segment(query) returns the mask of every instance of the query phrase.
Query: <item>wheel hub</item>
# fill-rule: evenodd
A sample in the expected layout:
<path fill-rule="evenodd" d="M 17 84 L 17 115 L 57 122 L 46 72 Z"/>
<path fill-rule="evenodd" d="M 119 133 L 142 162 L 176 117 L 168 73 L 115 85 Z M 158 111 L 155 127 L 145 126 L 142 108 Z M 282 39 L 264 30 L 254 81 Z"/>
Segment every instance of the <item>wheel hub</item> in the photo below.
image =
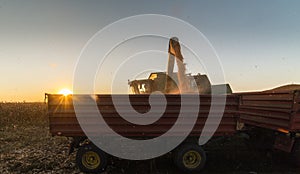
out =
<path fill-rule="evenodd" d="M 82 157 L 82 163 L 86 168 L 91 169 L 95 169 L 100 165 L 101 159 L 100 161 L 100 157 L 96 152 L 90 151 L 86 152 Z"/>
<path fill-rule="evenodd" d="M 193 169 L 193 168 L 197 168 L 200 165 L 201 161 L 201 156 L 197 151 L 191 150 L 187 152 L 186 152 L 183 157 L 183 163 L 185 166 L 185 167 Z"/>

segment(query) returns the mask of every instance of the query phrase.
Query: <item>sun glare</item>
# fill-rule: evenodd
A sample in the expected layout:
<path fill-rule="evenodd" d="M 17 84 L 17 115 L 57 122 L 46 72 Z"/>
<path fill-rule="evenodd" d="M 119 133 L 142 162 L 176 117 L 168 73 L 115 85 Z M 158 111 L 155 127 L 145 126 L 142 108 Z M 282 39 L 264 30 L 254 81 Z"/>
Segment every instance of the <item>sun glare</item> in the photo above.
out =
<path fill-rule="evenodd" d="M 59 92 L 59 94 L 64 94 L 62 95 L 66 96 L 74 93 L 70 90 L 65 88 L 63 90 L 62 88 Z"/>

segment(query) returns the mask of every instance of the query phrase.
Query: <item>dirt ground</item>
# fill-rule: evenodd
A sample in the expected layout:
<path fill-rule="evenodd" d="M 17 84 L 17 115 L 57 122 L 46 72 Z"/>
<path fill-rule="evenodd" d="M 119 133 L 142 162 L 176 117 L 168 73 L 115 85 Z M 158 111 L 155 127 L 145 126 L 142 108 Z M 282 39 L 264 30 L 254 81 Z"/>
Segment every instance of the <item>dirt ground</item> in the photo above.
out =
<path fill-rule="evenodd" d="M 70 140 L 65 137 L 53 137 L 49 134 L 48 121 L 46 114 L 46 105 L 43 103 L 0 103 L 0 174 L 17 173 L 80 173 L 75 164 L 75 153 L 68 155 L 68 144 Z M 201 173 L 233 173 L 240 174 L 273 173 L 280 173 L 293 174 L 300 173 L 300 169 L 295 168 L 292 164 L 287 154 L 276 152 L 251 150 L 247 145 L 247 141 L 238 136 L 229 139 L 217 141 L 205 147 L 208 159 L 206 167 Z M 154 174 L 182 174 L 173 164 L 171 159 L 166 156 L 158 158 L 154 160 L 142 161 L 131 161 L 112 158 L 109 160 L 109 164 L 106 174 L 112 174 L 128 173 L 133 174 L 145 173 Z"/>

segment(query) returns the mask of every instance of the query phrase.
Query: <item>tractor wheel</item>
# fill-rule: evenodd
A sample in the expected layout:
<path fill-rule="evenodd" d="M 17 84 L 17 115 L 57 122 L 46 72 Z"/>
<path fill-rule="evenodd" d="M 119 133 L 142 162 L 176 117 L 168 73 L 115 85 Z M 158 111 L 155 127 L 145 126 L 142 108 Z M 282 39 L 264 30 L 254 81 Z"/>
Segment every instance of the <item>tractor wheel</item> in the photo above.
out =
<path fill-rule="evenodd" d="M 198 145 L 194 143 L 187 143 L 179 146 L 178 149 L 176 149 L 174 156 L 174 160 L 175 164 L 178 168 L 184 172 L 196 172 L 200 171 L 204 168 L 206 161 L 206 154 L 204 150 Z"/>
<path fill-rule="evenodd" d="M 76 161 L 77 165 L 82 172 L 91 173 L 97 173 L 102 172 L 106 170 L 107 162 L 107 155 L 101 150 L 95 146 L 88 144 L 90 145 L 85 145 L 79 148 L 77 152 L 76 159 Z"/>

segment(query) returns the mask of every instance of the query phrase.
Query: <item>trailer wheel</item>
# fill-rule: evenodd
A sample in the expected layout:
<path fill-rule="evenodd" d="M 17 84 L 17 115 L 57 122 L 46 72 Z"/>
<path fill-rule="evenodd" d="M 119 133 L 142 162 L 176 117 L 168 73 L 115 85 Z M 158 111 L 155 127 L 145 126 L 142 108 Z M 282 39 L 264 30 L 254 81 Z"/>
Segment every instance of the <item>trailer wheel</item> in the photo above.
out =
<path fill-rule="evenodd" d="M 293 150 L 292 152 L 293 154 L 292 153 L 293 160 L 294 162 L 297 167 L 300 167 L 300 139 L 297 139 L 294 144 Z"/>
<path fill-rule="evenodd" d="M 178 149 L 176 149 L 174 156 L 174 161 L 176 166 L 181 170 L 185 172 L 195 172 L 200 171 L 204 168 L 206 161 L 206 154 L 204 150 L 198 145 L 193 143 L 187 143 L 179 146 Z"/>
<path fill-rule="evenodd" d="M 76 157 L 76 161 L 77 165 L 82 172 L 92 173 L 96 173 L 105 171 L 107 164 L 107 157 L 105 153 L 106 152 L 104 152 L 95 146 L 90 144 L 81 147 L 78 149 Z"/>

